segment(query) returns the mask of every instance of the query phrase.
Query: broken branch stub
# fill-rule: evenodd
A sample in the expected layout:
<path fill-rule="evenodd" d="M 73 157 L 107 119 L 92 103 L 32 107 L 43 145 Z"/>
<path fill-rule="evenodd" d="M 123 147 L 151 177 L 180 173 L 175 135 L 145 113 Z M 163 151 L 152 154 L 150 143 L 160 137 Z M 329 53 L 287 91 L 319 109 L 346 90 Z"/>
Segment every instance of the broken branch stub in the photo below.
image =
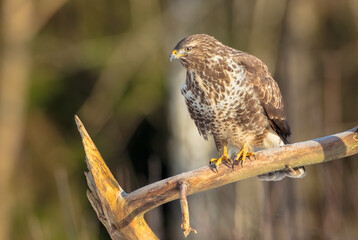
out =
<path fill-rule="evenodd" d="M 132 240 L 146 239 L 150 240 L 158 239 L 146 223 L 143 217 L 144 213 L 140 213 L 134 217 L 128 224 L 122 225 L 122 221 L 128 214 L 126 210 L 126 194 L 117 182 L 108 168 L 95 145 L 88 134 L 79 118 L 75 115 L 76 124 L 81 135 L 86 154 L 86 162 L 88 166 L 89 172 L 85 173 L 88 185 L 90 189 L 87 193 L 88 198 L 92 206 L 95 210 L 99 219 L 105 227 L 113 240 L 125 239 Z"/>

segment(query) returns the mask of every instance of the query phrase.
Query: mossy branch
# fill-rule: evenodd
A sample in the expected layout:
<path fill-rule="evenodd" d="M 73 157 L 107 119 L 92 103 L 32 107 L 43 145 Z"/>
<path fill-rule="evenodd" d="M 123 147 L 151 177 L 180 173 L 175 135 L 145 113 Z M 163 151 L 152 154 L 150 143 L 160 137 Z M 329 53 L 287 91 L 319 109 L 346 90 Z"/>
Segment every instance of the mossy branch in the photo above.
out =
<path fill-rule="evenodd" d="M 218 187 L 243 179 L 278 170 L 283 169 L 288 165 L 292 167 L 315 164 L 350 156 L 358 153 L 358 126 L 348 131 L 316 139 L 265 150 L 255 153 L 256 160 L 246 161 L 244 167 L 238 166 L 232 168 L 223 164 L 219 166 L 218 173 L 213 171 L 210 167 L 206 166 L 171 177 L 146 186 L 127 194 L 123 190 L 114 178 L 80 120 L 75 116 L 77 126 L 81 135 L 86 154 L 86 160 L 89 170 L 86 174 L 87 180 L 90 190 L 87 195 L 100 220 L 107 229 L 112 239 L 158 239 L 144 220 L 143 215 L 148 211 L 165 203 L 179 198 L 181 193 L 181 202 L 186 203 L 186 196 Z M 184 234 L 194 230 L 189 225 L 189 219 L 188 212 L 183 212 L 183 227 Z"/>

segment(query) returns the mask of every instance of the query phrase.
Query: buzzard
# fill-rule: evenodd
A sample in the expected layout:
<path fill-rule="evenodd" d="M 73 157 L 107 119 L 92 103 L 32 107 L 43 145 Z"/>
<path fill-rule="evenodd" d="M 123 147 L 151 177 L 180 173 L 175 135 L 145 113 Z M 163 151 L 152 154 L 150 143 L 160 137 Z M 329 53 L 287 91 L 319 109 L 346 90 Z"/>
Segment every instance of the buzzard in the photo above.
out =
<path fill-rule="evenodd" d="M 223 160 L 233 164 L 237 161 L 241 161 L 242 166 L 247 157 L 254 156 L 253 152 L 282 145 L 289 143 L 290 129 L 285 116 L 280 89 L 268 70 L 267 66 L 259 59 L 247 53 L 228 47 L 213 37 L 205 34 L 195 34 L 182 39 L 175 47 L 170 56 L 170 60 L 177 59 L 186 69 L 186 80 L 180 91 L 183 95 L 191 117 L 194 121 L 200 134 L 207 140 L 209 136 L 213 136 L 217 150 L 222 153 L 222 157 L 210 159 L 210 164 L 216 168 Z M 300 178 L 305 176 L 305 167 L 288 167 L 283 170 L 265 174 L 259 176 L 260 180 L 277 181 L 286 177 Z"/>

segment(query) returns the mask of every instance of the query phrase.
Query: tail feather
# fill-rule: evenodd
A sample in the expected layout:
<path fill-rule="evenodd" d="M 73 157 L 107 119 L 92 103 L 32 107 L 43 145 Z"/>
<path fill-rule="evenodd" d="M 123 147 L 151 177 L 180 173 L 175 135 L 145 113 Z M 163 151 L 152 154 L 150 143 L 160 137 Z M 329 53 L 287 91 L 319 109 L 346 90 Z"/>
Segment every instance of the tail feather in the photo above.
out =
<path fill-rule="evenodd" d="M 263 181 L 279 181 L 286 177 L 295 178 L 303 178 L 306 174 L 305 167 L 303 166 L 299 166 L 301 167 L 296 167 L 294 168 L 288 167 L 282 170 L 277 171 L 268 173 L 266 174 L 259 175 L 258 178 Z"/>

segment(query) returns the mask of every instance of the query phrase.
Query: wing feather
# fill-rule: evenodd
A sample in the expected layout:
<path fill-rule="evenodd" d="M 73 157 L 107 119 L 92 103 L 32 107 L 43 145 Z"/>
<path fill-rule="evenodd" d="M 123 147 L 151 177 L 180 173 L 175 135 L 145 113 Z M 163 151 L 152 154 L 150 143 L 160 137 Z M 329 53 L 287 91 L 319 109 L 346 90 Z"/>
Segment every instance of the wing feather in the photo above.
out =
<path fill-rule="evenodd" d="M 262 61 L 255 57 L 246 53 L 241 53 L 239 58 L 240 64 L 244 66 L 247 71 L 249 81 L 260 100 L 262 106 L 270 122 L 272 128 L 281 138 L 285 144 L 289 143 L 289 137 L 291 134 L 290 128 L 286 119 L 284 110 L 284 106 L 282 102 L 282 96 L 279 88 L 276 82 L 268 71 L 267 66 L 262 63 Z"/>

